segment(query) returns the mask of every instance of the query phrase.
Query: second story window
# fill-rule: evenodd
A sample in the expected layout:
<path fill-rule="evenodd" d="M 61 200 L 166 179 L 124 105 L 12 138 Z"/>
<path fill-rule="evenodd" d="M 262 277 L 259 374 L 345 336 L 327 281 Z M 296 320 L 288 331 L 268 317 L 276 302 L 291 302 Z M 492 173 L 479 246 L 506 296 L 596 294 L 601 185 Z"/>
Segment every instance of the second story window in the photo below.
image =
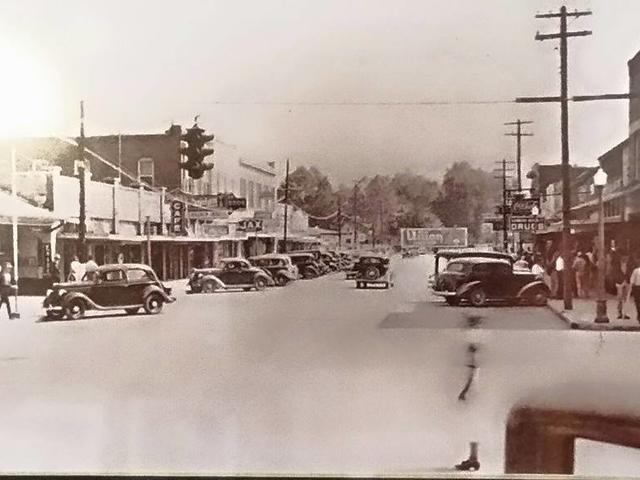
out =
<path fill-rule="evenodd" d="M 138 162 L 138 182 L 147 184 L 153 187 L 154 183 L 154 163 L 152 158 L 140 158 Z"/>

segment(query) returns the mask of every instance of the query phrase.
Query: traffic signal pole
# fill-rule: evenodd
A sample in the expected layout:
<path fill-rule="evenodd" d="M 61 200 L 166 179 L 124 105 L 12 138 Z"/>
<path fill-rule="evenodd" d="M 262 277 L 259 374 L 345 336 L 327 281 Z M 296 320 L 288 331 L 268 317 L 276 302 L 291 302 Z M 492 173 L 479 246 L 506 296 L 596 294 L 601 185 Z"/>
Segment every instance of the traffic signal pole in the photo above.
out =
<path fill-rule="evenodd" d="M 78 243 L 77 248 L 80 259 L 82 262 L 86 261 L 87 252 L 86 237 L 86 186 L 85 163 L 84 153 L 85 149 L 84 145 L 85 141 L 84 122 L 84 104 L 82 100 L 80 103 L 80 136 L 78 142 L 79 160 L 78 165 L 79 189 L 79 216 L 78 239 Z"/>

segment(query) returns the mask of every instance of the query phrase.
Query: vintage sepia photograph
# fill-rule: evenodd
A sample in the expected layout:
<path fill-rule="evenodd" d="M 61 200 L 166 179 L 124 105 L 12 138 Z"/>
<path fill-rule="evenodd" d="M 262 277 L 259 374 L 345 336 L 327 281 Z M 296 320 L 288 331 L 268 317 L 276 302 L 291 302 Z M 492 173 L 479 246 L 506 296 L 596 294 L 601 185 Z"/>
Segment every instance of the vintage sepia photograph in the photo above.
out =
<path fill-rule="evenodd" d="M 640 478 L 640 275 L 640 0 L 0 0 L 0 474 L 78 475 L 312 476 L 338 478 L 493 478 L 524 474 Z"/>

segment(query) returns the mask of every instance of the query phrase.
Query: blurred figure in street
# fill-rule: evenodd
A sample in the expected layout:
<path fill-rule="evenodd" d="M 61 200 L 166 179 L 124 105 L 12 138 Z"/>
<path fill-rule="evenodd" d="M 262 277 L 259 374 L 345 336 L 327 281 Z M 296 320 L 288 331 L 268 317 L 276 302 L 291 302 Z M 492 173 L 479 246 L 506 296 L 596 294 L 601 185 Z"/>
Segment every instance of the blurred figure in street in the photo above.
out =
<path fill-rule="evenodd" d="M 98 269 L 98 264 L 94 260 L 93 255 L 88 255 L 88 259 L 84 266 L 85 272 L 83 278 L 84 280 L 92 282 L 95 280 Z"/>
<path fill-rule="evenodd" d="M 618 319 L 627 319 L 631 318 L 626 314 L 626 304 L 629 297 L 630 283 L 630 278 L 634 268 L 633 263 L 627 252 L 621 250 L 616 260 L 612 265 L 612 274 L 615 282 L 617 302 Z"/>
<path fill-rule="evenodd" d="M 583 253 L 580 251 L 578 251 L 573 263 L 573 270 L 575 278 L 576 292 L 575 292 L 578 298 L 582 298 L 586 296 L 587 278 L 587 262 L 584 257 Z"/>
<path fill-rule="evenodd" d="M 5 262 L 1 272 L 0 273 L 0 310 L 5 303 L 6 305 L 9 318 L 10 320 L 12 318 L 12 314 L 10 300 L 11 293 L 16 289 L 16 284 L 15 277 L 13 273 L 13 265 L 9 262 Z"/>

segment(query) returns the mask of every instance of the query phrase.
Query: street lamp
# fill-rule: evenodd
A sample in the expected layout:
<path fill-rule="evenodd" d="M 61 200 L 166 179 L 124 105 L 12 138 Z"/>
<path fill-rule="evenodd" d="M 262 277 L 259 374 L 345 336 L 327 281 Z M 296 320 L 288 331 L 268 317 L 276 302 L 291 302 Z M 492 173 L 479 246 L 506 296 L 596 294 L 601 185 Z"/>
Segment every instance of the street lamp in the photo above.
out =
<path fill-rule="evenodd" d="M 604 213 L 603 190 L 607 180 L 607 173 L 599 167 L 593 178 L 593 182 L 598 199 L 598 229 L 599 233 L 598 238 L 598 297 L 596 303 L 596 314 L 595 323 L 609 323 L 607 312 L 607 307 L 605 289 L 605 244 L 604 221 Z"/>

